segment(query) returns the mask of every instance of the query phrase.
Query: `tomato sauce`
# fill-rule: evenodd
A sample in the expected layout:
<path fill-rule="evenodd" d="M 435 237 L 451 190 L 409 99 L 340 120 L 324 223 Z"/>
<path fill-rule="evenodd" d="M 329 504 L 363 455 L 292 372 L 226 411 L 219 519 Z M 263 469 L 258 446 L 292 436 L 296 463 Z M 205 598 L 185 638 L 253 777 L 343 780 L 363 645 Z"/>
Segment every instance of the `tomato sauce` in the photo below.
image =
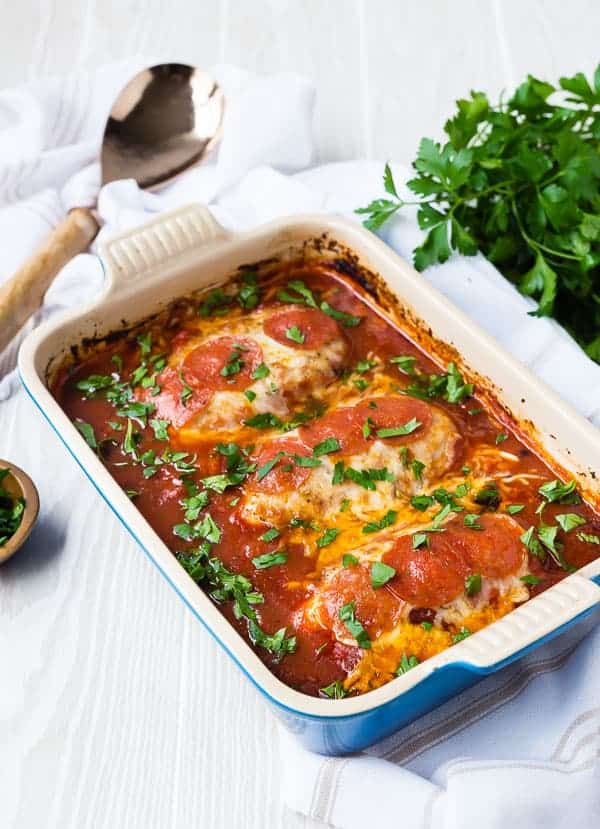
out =
<path fill-rule="evenodd" d="M 561 482 L 508 424 L 500 423 L 454 366 L 439 366 L 370 303 L 357 285 L 328 262 L 287 263 L 264 274 L 248 268 L 224 290 L 185 299 L 137 328 L 93 345 L 62 368 L 53 382 L 53 394 L 120 485 L 193 578 L 281 680 L 304 693 L 334 697 L 366 691 L 392 679 L 402 656 L 424 659 L 463 638 L 600 555 L 600 519 L 567 482 Z M 297 405 L 298 390 L 308 388 L 302 406 Z"/>

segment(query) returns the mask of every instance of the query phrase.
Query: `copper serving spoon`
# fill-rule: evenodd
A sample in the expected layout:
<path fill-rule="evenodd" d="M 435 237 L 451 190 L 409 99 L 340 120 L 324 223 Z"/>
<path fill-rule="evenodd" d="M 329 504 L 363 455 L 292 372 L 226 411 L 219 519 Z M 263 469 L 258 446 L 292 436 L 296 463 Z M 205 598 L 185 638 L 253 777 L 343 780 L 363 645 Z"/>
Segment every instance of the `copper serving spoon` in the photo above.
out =
<path fill-rule="evenodd" d="M 24 508 L 20 524 L 15 533 L 7 539 L 4 544 L 0 545 L 0 565 L 12 556 L 22 545 L 28 537 L 38 516 L 39 510 L 39 499 L 37 490 L 31 479 L 23 470 L 9 462 L 0 459 L 0 470 L 8 469 L 10 474 L 2 479 L 1 487 L 15 499 L 23 498 Z"/>
<path fill-rule="evenodd" d="M 200 163 L 220 139 L 224 102 L 222 91 L 206 72 L 184 64 L 161 64 L 142 71 L 126 85 L 115 100 L 106 125 L 101 150 L 101 184 L 124 178 L 134 178 L 141 188 L 157 189 L 190 168 Z M 85 251 L 99 230 L 98 218 L 93 209 L 77 207 L 71 210 L 41 247 L 0 289 L 0 352 L 4 349 L 28 319 L 41 305 L 44 295 L 58 272 L 77 254 Z"/>

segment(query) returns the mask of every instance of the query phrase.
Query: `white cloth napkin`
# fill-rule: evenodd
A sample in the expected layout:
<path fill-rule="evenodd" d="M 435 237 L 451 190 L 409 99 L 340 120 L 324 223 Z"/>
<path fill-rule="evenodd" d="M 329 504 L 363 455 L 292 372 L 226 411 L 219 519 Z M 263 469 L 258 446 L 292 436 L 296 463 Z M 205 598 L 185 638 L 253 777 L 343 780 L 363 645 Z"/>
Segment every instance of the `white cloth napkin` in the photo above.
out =
<path fill-rule="evenodd" d="M 282 731 L 283 796 L 290 808 L 306 816 L 308 824 L 352 829 L 366 826 L 447 829 L 504 829 L 561 828 L 598 829 L 600 816 L 600 628 L 580 643 L 575 632 L 543 647 L 517 665 L 493 676 L 358 757 L 332 760 L 307 753 Z M 231 229 L 250 227 L 280 215 L 308 211 L 338 212 L 352 217 L 353 208 L 380 194 L 382 163 L 350 162 L 308 170 L 314 152 L 311 133 L 313 90 L 304 79 L 289 74 L 258 78 L 229 67 L 214 70 L 228 100 L 223 142 L 215 159 L 186 175 L 158 195 L 143 193 L 130 181 L 112 183 L 99 194 L 99 210 L 105 225 L 102 236 L 144 221 L 153 213 L 192 201 L 209 202 L 218 220 Z M 137 59 L 64 80 L 52 80 L 0 94 L 0 282 L 8 276 L 71 206 L 94 202 L 98 185 L 97 152 L 104 120 L 116 90 L 147 60 Z M 448 263 L 428 270 L 424 276 L 593 421 L 600 426 L 600 367 L 592 363 L 556 323 L 527 316 L 533 304 L 518 294 L 484 258 L 453 257 Z M 44 307 L 30 326 L 59 309 L 81 303 L 99 290 L 103 276 L 97 257 L 85 253 L 65 267 L 46 296 Z M 384 231 L 386 241 L 406 258 L 420 235 L 413 217 L 407 210 Z M 19 389 L 12 370 L 16 349 L 15 344 L 0 357 L 0 401 Z M 398 183 L 405 181 L 407 169 L 394 167 Z M 30 426 L 22 424 L 23 440 Z"/>

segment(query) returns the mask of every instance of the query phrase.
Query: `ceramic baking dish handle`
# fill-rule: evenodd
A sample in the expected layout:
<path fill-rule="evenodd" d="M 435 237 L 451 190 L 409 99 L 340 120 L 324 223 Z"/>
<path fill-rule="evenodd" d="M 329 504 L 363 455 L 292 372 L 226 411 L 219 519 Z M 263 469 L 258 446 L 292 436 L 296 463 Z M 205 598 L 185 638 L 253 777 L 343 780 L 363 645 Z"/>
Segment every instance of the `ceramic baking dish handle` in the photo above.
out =
<path fill-rule="evenodd" d="M 600 586 L 590 579 L 576 573 L 554 586 L 552 590 L 541 594 L 517 608 L 497 622 L 481 631 L 475 636 L 466 639 L 457 646 L 446 651 L 448 665 L 458 662 L 479 672 L 487 673 L 497 669 L 506 660 L 511 661 L 545 638 L 553 636 L 582 616 L 596 608 L 600 608 Z"/>
<path fill-rule="evenodd" d="M 190 252 L 203 245 L 214 244 L 231 236 L 216 220 L 206 206 L 198 204 L 191 204 L 160 215 L 142 226 L 121 233 L 100 244 L 99 252 L 108 280 L 108 290 L 111 295 L 129 293 L 140 280 L 147 282 L 170 260 L 182 260 Z"/>

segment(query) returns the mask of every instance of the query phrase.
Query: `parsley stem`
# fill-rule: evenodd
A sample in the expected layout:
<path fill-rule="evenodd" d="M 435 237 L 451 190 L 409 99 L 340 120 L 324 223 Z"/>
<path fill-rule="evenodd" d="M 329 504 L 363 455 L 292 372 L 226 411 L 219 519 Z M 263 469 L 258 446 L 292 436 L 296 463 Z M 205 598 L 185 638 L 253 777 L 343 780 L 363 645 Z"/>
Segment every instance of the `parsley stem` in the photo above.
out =
<path fill-rule="evenodd" d="M 570 260 L 581 261 L 578 256 L 569 254 L 550 248 L 542 243 L 532 239 L 525 230 L 523 225 L 514 198 L 511 201 L 511 206 L 522 236 L 530 248 L 536 253 L 543 251 L 551 255 Z"/>

